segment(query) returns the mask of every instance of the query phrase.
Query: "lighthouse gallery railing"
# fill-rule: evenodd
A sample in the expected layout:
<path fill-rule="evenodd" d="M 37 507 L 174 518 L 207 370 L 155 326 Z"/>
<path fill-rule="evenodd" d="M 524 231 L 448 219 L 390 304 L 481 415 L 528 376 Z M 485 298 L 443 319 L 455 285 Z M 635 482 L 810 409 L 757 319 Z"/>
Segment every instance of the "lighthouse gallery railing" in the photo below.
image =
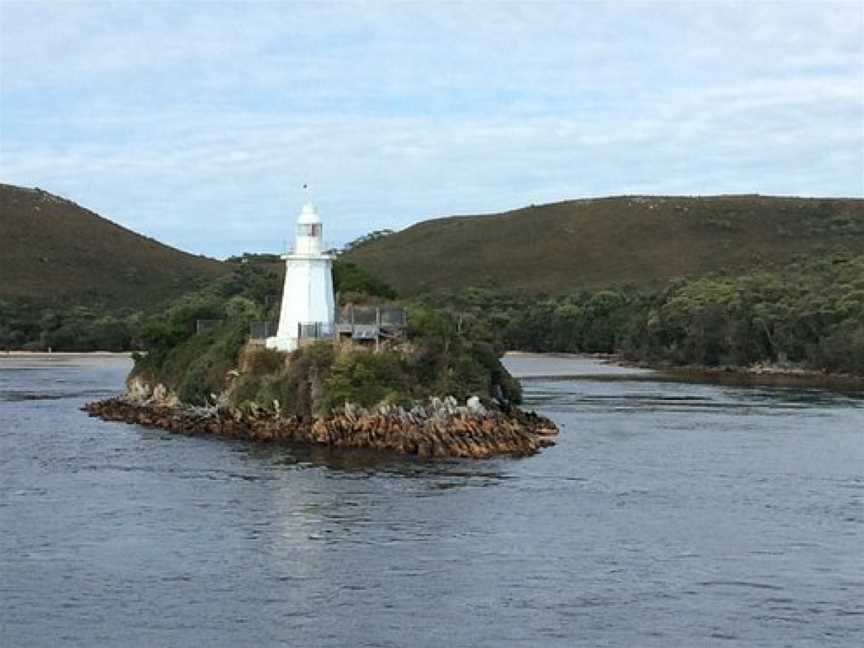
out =
<path fill-rule="evenodd" d="M 296 335 L 299 340 L 329 339 L 339 335 L 349 335 L 356 339 L 372 339 L 398 333 L 407 326 L 406 310 L 397 307 L 348 305 L 336 310 L 333 324 L 322 322 L 299 323 Z M 250 339 L 264 339 L 277 335 L 279 324 L 275 321 L 250 321 L 249 335 Z"/>

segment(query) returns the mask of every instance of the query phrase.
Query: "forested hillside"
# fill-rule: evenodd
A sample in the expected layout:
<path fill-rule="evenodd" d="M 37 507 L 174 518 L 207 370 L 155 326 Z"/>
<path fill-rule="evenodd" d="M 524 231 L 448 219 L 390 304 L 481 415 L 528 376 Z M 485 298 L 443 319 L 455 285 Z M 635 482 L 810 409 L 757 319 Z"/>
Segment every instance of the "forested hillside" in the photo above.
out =
<path fill-rule="evenodd" d="M 618 353 L 629 359 L 656 364 L 741 367 L 761 363 L 864 376 L 864 255 L 835 254 L 811 259 L 802 258 L 774 271 L 761 270 L 671 282 L 660 289 L 582 291 L 550 298 L 481 288 L 428 294 L 419 299 L 426 305 L 459 313 L 465 330 L 494 339 L 507 348 L 531 351 L 558 352 Z"/>

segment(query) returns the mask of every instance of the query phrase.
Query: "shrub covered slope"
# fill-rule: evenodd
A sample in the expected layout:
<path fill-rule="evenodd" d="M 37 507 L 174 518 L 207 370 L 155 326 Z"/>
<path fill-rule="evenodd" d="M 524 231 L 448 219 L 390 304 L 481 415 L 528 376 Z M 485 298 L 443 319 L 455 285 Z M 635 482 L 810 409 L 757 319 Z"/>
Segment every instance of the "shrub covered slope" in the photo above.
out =
<path fill-rule="evenodd" d="M 25 300 L 56 308 L 64 306 L 94 306 L 104 311 L 130 307 L 141 308 L 179 296 L 193 287 L 231 272 L 230 266 L 215 260 L 186 253 L 124 228 L 70 201 L 41 190 L 0 184 L 0 300 Z"/>
<path fill-rule="evenodd" d="M 424 221 L 394 234 L 375 237 L 348 250 L 346 257 L 393 286 L 402 296 L 479 286 L 492 286 L 502 290 L 561 295 L 577 291 L 628 287 L 662 289 L 669 280 L 694 279 L 717 272 L 745 273 L 757 267 L 778 270 L 798 255 L 821 256 L 839 247 L 855 254 L 864 254 L 864 199 L 787 198 L 747 195 L 704 197 L 645 197 L 631 196 L 569 201 L 529 207 L 495 215 L 461 216 Z"/>

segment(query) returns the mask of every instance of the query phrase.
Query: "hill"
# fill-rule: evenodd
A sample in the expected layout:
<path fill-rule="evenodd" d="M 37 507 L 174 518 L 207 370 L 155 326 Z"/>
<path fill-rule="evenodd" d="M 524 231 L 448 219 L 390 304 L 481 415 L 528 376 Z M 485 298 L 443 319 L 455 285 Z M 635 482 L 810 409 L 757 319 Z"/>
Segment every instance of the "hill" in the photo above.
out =
<path fill-rule="evenodd" d="M 618 286 L 658 287 L 672 279 L 698 277 L 719 272 L 742 272 L 758 267 L 778 269 L 801 255 L 816 256 L 841 248 L 854 254 L 864 253 L 864 199 L 814 199 L 744 195 L 707 197 L 652 197 L 630 196 L 560 202 L 491 215 L 449 217 L 422 222 L 397 233 L 364 242 L 349 250 L 344 257 L 375 275 L 405 295 L 489 284 L 504 289 L 553 294 Z"/>
<path fill-rule="evenodd" d="M 148 307 L 186 292 L 203 280 L 220 276 L 230 271 L 230 267 L 218 261 L 185 253 L 126 229 L 70 201 L 41 190 L 0 184 L 0 298 L 55 305 L 94 305 L 107 308 L 126 307 Z"/>

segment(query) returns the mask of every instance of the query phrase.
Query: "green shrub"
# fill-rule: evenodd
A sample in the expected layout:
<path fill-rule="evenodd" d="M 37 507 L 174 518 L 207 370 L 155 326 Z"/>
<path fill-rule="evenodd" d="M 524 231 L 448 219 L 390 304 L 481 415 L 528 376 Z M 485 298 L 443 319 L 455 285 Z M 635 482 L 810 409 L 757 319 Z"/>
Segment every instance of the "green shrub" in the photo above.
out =
<path fill-rule="evenodd" d="M 236 366 L 240 349 L 245 342 L 246 327 L 244 322 L 229 321 L 216 328 L 188 337 L 169 349 L 163 349 L 143 355 L 136 355 L 133 375 L 140 374 L 157 383 L 162 383 L 176 392 L 179 398 L 185 402 L 198 405 L 206 404 L 211 398 L 211 394 L 218 394 L 223 391 L 227 372 Z"/>
<path fill-rule="evenodd" d="M 305 418 L 324 413 L 326 406 L 324 402 L 323 386 L 328 377 L 334 361 L 335 353 L 333 345 L 323 342 L 303 347 L 292 353 L 288 365 L 275 373 L 262 377 L 260 389 L 254 400 L 269 407 L 274 401 L 278 401 L 283 412 Z"/>
<path fill-rule="evenodd" d="M 364 295 L 389 299 L 396 299 L 396 293 L 392 288 L 355 264 L 341 259 L 336 259 L 333 264 L 333 274 L 334 290 L 341 295 L 355 294 L 355 300 L 357 295 Z"/>
<path fill-rule="evenodd" d="M 285 354 L 281 352 L 261 346 L 248 349 L 245 356 L 245 371 L 253 375 L 261 375 L 272 374 L 276 372 L 285 365 Z"/>
<path fill-rule="evenodd" d="M 810 350 L 810 359 L 812 366 L 834 372 L 842 372 L 860 375 L 864 375 L 864 323 L 860 320 L 856 322 L 849 320 L 840 325 L 833 333 L 823 339 Z"/>
<path fill-rule="evenodd" d="M 418 391 L 421 386 L 416 385 L 407 371 L 404 361 L 400 353 L 390 351 L 376 352 L 372 349 L 357 349 L 337 356 L 324 383 L 325 393 L 324 403 L 326 408 L 330 409 L 348 402 L 368 407 L 383 402 L 400 403 L 410 400 L 412 393 Z"/>

